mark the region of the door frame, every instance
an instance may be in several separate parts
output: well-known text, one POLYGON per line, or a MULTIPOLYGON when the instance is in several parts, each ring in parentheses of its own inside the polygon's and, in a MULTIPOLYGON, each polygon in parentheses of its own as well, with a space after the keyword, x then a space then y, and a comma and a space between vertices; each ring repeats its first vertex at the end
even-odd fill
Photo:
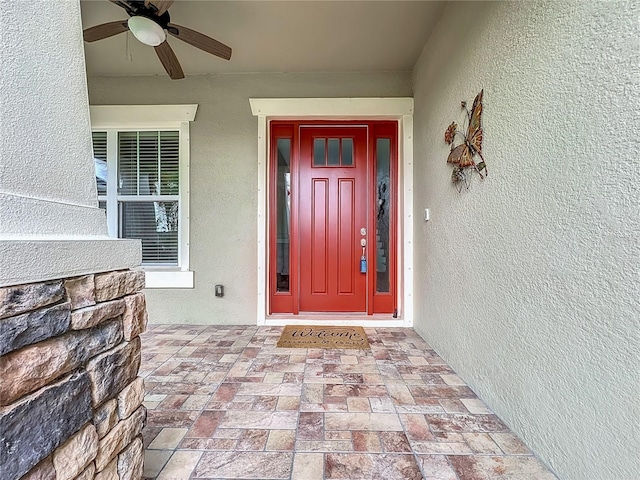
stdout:
MULTIPOLYGON (((398 274, 398 319, 363 316, 357 323, 364 326, 392 326, 413 327, 413 134, 413 98, 399 98, 290 98, 278 99, 250 98, 251 113, 258 118, 258 199, 257 285, 257 325, 279 325, 309 322, 308 317, 295 318, 278 315, 268 316, 268 247, 269 161, 269 120, 327 120, 332 121, 361 120, 393 120, 398 122, 398 219, 397 226, 398 250, 397 254, 398 274)), ((344 319, 334 321, 326 314, 322 319, 323 324, 344 324, 344 319)))

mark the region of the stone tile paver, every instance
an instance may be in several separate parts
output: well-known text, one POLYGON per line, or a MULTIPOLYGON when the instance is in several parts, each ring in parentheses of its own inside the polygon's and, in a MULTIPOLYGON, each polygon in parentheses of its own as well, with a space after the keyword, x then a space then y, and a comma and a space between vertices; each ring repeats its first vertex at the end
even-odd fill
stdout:
POLYGON ((548 480, 556 478, 413 329, 367 328, 370 350, 277 349, 276 344, 282 327, 151 325, 143 337, 141 374, 145 379, 148 420, 143 435, 146 448, 144 479, 212 479, 311 480, 365 479, 488 480, 548 480))
POLYGON ((152 450, 173 450, 178 446, 188 430, 187 428, 163 428, 151 443, 148 448, 152 450))

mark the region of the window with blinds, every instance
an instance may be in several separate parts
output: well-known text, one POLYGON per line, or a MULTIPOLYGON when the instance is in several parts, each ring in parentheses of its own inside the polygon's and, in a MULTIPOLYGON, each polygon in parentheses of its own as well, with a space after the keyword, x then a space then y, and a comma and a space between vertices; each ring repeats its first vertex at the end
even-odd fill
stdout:
POLYGON ((142 264, 148 266, 177 266, 179 262, 179 220, 180 204, 179 167, 180 135, 178 131, 118 131, 110 142, 108 132, 93 132, 93 140, 99 200, 104 200, 109 218, 109 209, 114 208, 116 212, 117 232, 119 238, 142 239, 142 264), (112 167, 116 169, 117 185, 107 185, 107 171, 112 167), (114 165, 110 165, 108 153, 111 147, 116 149, 117 155, 112 155, 114 165), (100 170, 104 160, 104 176, 100 170))

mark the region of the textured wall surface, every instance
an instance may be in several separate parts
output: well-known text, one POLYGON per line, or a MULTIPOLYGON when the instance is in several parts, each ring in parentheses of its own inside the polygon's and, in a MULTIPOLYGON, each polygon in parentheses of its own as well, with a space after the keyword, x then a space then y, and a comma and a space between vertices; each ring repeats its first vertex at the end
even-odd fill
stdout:
POLYGON ((2 152, 3 160, 0 164, 0 192, 91 207, 95 207, 95 185, 86 183, 84 179, 93 177, 92 157, 83 48, 81 34, 79 0, 67 0, 48 4, 46 15, 42 15, 42 2, 35 0, 22 0, 18 2, 3 2, 1 8, 3 25, 0 88, 2 111, 2 152), (57 159, 64 159, 69 168, 63 173, 57 167, 57 159), (19 157, 21 161, 5 161, 19 157))
POLYGON ((195 288, 191 290, 146 290, 151 323, 234 324, 255 324, 257 304, 257 147, 257 118, 251 115, 249 98, 322 97, 411 96, 411 73, 371 74, 261 74, 193 76, 180 81, 172 81, 166 77, 89 77, 90 104, 166 104, 195 103, 199 105, 195 121, 191 125, 191 183, 190 268, 195 271, 195 288), (214 284, 225 284, 225 298, 214 297, 214 284))
POLYGON ((640 302, 640 146, 638 142, 640 59, 638 2, 573 2, 455 3, 449 4, 414 71, 415 121, 415 233, 416 329, 562 479, 592 479, 636 479, 640 468, 637 447, 640 443, 640 302), (475 176, 468 190, 458 193, 450 182, 451 167, 445 163, 449 150, 442 137, 451 120, 462 122, 460 100, 471 102, 482 87, 484 92, 485 155, 490 176, 482 182, 475 176), (431 222, 421 221, 425 207, 431 208, 431 222))
POLYGON ((135 266, 139 264, 141 255, 139 242, 108 239, 105 213, 97 208, 97 197, 92 157, 89 115, 79 4, 78 0, 50 1, 43 16, 43 2, 35 0, 0 1, 1 36, 0 44, 0 285, 11 285, 135 266))

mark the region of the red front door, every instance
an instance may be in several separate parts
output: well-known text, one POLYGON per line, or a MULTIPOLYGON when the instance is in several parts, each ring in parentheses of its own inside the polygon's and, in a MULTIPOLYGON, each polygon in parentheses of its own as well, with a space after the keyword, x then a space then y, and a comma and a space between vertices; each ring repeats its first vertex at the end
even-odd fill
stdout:
POLYGON ((367 240, 367 208, 368 202, 367 179, 367 127, 334 127, 302 126, 300 132, 299 195, 300 282, 299 311, 330 312, 367 312, 367 273, 361 270, 362 242, 367 240))
POLYGON ((369 314, 395 314, 397 293, 396 265, 397 253, 397 121, 355 121, 337 124, 326 121, 273 121, 270 126, 269 259, 269 313, 340 312, 357 312, 369 314), (367 267, 361 271, 362 241, 367 241, 364 252, 367 267))

